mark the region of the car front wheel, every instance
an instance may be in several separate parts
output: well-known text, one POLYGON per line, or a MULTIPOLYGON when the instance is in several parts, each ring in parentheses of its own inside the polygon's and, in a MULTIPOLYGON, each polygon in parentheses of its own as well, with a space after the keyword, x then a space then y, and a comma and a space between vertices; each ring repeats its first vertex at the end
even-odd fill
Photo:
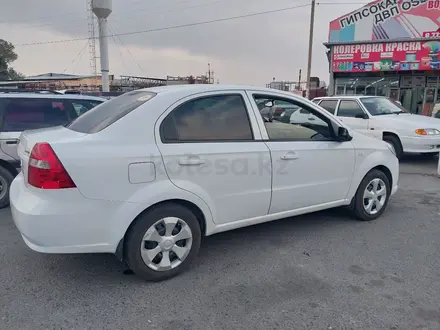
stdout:
POLYGON ((193 213, 188 209, 178 204, 168 203, 153 208, 140 216, 129 230, 125 238, 124 258, 131 270, 137 275, 148 281, 161 281, 175 276, 187 269, 197 254, 200 246, 201 238, 201 232, 199 222, 193 213))
POLYGON ((352 201, 351 209, 356 217, 357 218, 363 221, 369 221, 377 219, 385 210, 387 206, 391 192, 390 182, 387 176, 381 170, 371 170, 364 178, 361 182, 355 195, 352 201))

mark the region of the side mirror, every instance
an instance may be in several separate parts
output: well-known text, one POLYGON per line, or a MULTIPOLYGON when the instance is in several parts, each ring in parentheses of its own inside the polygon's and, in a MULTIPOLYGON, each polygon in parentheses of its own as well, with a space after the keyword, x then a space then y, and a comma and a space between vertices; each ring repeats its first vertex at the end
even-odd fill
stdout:
POLYGON ((346 141, 350 141, 352 140, 352 136, 349 134, 348 130, 344 127, 338 127, 337 137, 337 141, 343 142, 346 141))
POLYGON ((269 108, 274 106, 274 102, 271 100, 267 101, 264 105, 266 106, 264 107, 269 107, 269 108))
POLYGON ((365 113, 361 113, 363 114, 358 114, 354 117, 356 118, 365 119, 369 119, 368 115, 365 113))

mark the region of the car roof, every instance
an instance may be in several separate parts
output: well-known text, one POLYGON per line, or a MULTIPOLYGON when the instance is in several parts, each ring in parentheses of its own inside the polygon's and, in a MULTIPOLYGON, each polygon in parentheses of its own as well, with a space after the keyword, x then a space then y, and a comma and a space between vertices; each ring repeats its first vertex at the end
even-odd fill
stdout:
POLYGON ((164 86, 154 87, 137 90, 134 91, 147 91, 152 92, 163 95, 180 95, 178 94, 188 95, 205 92, 228 91, 239 91, 250 90, 263 93, 268 93, 289 96, 287 97, 303 98, 296 95, 296 94, 279 90, 246 85, 240 85, 206 84, 186 84, 184 85, 178 85, 164 86))
POLYGON ((1 93, 1 90, 0 93, 0 98, 22 98, 45 99, 68 99, 73 100, 77 99, 78 100, 101 101, 106 101, 106 99, 101 97, 73 94, 58 94, 40 93, 42 94, 36 93, 1 93))
POLYGON ((376 96, 368 95, 370 96, 362 95, 339 95, 337 96, 328 96, 318 97, 314 98, 314 100, 335 99, 353 99, 368 98, 372 98, 383 97, 385 96, 376 96))

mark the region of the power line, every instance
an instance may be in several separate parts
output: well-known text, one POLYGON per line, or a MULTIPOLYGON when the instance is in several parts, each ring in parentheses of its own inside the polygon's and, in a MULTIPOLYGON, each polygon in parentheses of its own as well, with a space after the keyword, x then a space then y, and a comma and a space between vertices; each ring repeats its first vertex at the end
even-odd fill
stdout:
MULTIPOLYGON (((121 51, 117 46, 117 43, 115 38, 113 36, 112 39, 114 43, 118 50, 118 52, 122 61, 123 65, 127 71, 129 71, 128 67, 125 61, 121 51)), ((108 26, 113 30, 110 25, 108 26)))
MULTIPOLYGON (((71 63, 71 64, 75 64, 74 63, 79 56, 83 57, 82 56, 82 55, 88 45, 89 42, 88 39, 84 46, 78 53, 74 58, 71 63)), ((68 67, 66 67, 63 72, 64 74, 67 71, 68 67)))
MULTIPOLYGON (((177 9, 167 10, 158 12, 153 10, 166 8, 171 6, 175 7, 176 5, 188 3, 190 1, 188 0, 174 2, 164 6, 155 6, 147 8, 141 8, 128 11, 124 14, 134 12, 139 13, 148 12, 147 14, 143 14, 142 18, 151 16, 155 16, 165 14, 176 12, 183 12, 190 9, 194 9, 218 4, 227 1, 233 1, 231 0, 219 0, 187 6, 177 9)), ((67 21, 63 20, 62 24, 58 24, 54 22, 47 23, 34 25, 26 25, 27 28, 31 28, 35 31, 41 31, 46 29, 44 27, 57 26, 55 27, 66 26, 71 26, 75 23, 82 24, 89 19, 87 18, 78 19, 67 21), (33 29, 36 28, 42 28, 44 29, 33 29)), ((116 12, 115 15, 116 19, 112 17, 112 22, 122 22, 126 23, 128 18, 132 18, 137 16, 128 16, 124 15, 120 19, 116 12)))
MULTIPOLYGON (((114 34, 105 36, 105 37, 124 36, 140 34, 163 31, 195 26, 203 25, 234 20, 264 15, 286 11, 310 6, 310 4, 304 4, 300 5, 287 7, 259 12, 241 15, 236 16, 232 16, 216 19, 197 22, 184 24, 152 29, 142 30, 130 32, 114 34)), ((40 42, 19 44, 15 45, 15 47, 28 46, 63 43, 88 40, 90 38, 75 38, 71 39, 56 40, 40 42)))
MULTIPOLYGON (((76 64, 75 68, 74 68, 72 73, 75 74, 77 67, 78 69, 79 64, 81 61, 85 52, 86 47, 84 47, 81 52, 81 54, 76 64)), ((87 45, 89 41, 88 41, 86 45, 87 47, 87 45)))
MULTIPOLYGON (((119 35, 118 35, 114 29, 109 22, 109 26, 112 31, 113 31, 114 35, 116 35, 119 40, 121 44, 124 48, 130 55, 133 59, 136 64, 141 71, 141 72, 145 73, 145 72, 138 62, 134 55, 132 53, 129 49, 130 48, 126 47, 119 35)), ((113 39, 115 40, 114 37, 113 39)), ((122 57, 122 54, 121 55, 122 57)))

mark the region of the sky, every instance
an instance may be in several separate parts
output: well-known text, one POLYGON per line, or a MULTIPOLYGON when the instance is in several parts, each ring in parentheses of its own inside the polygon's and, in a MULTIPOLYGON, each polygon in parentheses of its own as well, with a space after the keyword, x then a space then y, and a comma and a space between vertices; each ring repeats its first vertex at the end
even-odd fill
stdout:
MULTIPOLYGON (((209 62, 214 73, 214 79, 220 83, 264 86, 274 78, 278 81, 282 80, 297 81, 300 68, 304 81, 306 76, 310 10, 310 5, 274 13, 181 28, 119 36, 109 38, 110 75, 130 75, 161 78, 172 76, 202 75, 207 73, 209 62)), ((77 74, 91 74, 88 42, 89 30, 86 6, 87 0, 15 0, 2 2, 0 14, 0 38, 12 42, 19 57, 12 65, 16 70, 26 75, 33 75, 51 72, 77 74), (44 42, 77 39, 69 42, 49 43, 44 42), (41 43, 36 45, 25 44, 41 43)), ((113 12, 108 18, 110 34, 120 34, 202 22, 309 4, 309 0, 113 0, 113 12)), ((328 63, 323 44, 328 38, 328 27, 330 21, 360 7, 369 1, 349 0, 317 0, 314 30, 312 68, 311 75, 318 76, 321 80, 328 81, 328 63)), ((96 40, 96 56, 99 56, 99 44, 96 40)), ((96 62, 99 71, 99 57, 96 62)))

